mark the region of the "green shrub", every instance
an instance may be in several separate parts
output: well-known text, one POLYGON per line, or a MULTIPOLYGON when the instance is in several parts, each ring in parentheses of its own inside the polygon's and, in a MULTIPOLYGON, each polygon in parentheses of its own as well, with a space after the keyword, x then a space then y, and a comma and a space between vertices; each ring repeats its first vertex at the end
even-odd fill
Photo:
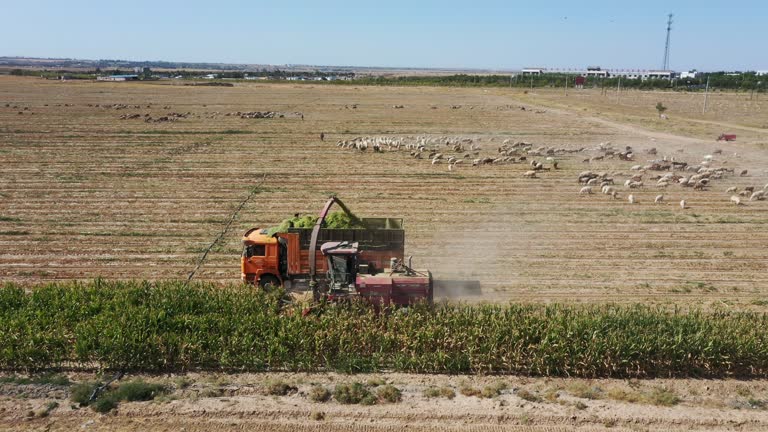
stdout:
POLYGON ((277 380, 273 381, 269 381, 266 386, 265 390, 268 395, 283 396, 296 392, 298 388, 287 383, 281 380, 277 380))
POLYGON ((199 392, 198 396, 200 397, 207 398, 214 398, 223 396, 224 392, 222 388, 216 387, 208 387, 210 388, 206 388, 199 392))
POLYGON ((449 399, 454 399, 456 395, 455 391, 452 388, 445 386, 441 387, 430 387, 424 390, 423 395, 428 398, 443 397, 449 399))
POLYGON ((31 384, 45 384, 65 387, 70 385, 71 383, 67 376, 61 374, 47 373, 46 374, 34 375, 27 377, 23 377, 15 375, 11 375, 6 377, 0 377, 0 383, 9 383, 22 385, 31 384))
POLYGON ((681 400, 675 393, 668 389, 663 387, 656 387, 646 396, 647 402, 654 405, 665 406, 673 406, 678 404, 681 400))
POLYGON ((193 380, 185 376, 181 376, 174 379, 174 383, 178 389, 186 389, 191 386, 194 382, 193 380))
POLYGON ((400 390, 392 385, 388 384, 377 388, 377 394, 378 398, 387 402, 392 403, 396 403, 402 401, 402 394, 400 390))
POLYGON ((460 384, 459 391, 462 395, 469 397, 474 396, 480 396, 482 391, 468 383, 469 382, 464 382, 460 384))
POLYGON ((85 382, 76 384, 70 388, 70 400, 82 406, 87 405, 91 396, 97 387, 102 383, 90 381, 92 382, 85 382))
POLYGON ((336 384, 333 396, 336 401, 343 404, 360 404, 364 399, 368 398, 367 401, 370 401, 371 393, 360 383, 356 382, 351 384, 336 384))
POLYGON ((386 384, 386 380, 380 377, 375 377, 367 380, 366 384, 370 387, 374 387, 381 386, 386 384))
POLYGON ((47 403, 45 407, 40 410, 36 413, 36 416, 42 418, 48 417, 52 411, 59 407, 59 403, 55 401, 52 401, 47 403))
POLYGON ((96 388, 103 384, 99 382, 86 382, 77 384, 71 388, 70 399, 82 406, 90 405, 96 411, 102 413, 110 411, 116 407, 120 401, 147 401, 152 400, 166 391, 165 387, 161 384, 147 383, 140 379, 138 380, 124 382, 106 389, 98 395, 95 400, 90 401, 90 398, 96 388))
POLYGON ((92 402, 91 406, 93 410, 99 413, 106 413, 112 410, 117 408, 119 400, 114 394, 105 394, 92 402))
POLYGON ((500 395, 502 391, 506 389, 509 386, 505 383, 507 382, 499 381, 487 386, 486 386, 481 390, 480 395, 485 398, 493 398, 500 395))
POLYGON ((590 399, 597 399, 601 398, 603 393, 601 389, 597 386, 591 386, 587 384, 579 382, 577 382, 568 386, 568 392, 574 396, 579 398, 590 399))
POLYGON ((608 398, 619 401, 630 403, 634 403, 642 401, 642 396, 640 393, 633 391, 628 391, 621 388, 610 388, 607 393, 608 398))
POLYGON ((540 402, 542 401, 541 397, 540 397, 534 393, 526 389, 522 389, 517 390, 516 395, 522 399, 531 402, 540 402))
POLYGON ((311 389, 309 393, 309 398, 314 402, 326 402, 331 398, 331 393, 328 389, 323 386, 319 385, 314 385, 311 389))
POLYGON ((166 390, 163 385, 154 383, 147 383, 142 380, 136 380, 125 382, 120 384, 117 389, 111 392, 119 401, 147 401, 152 400, 157 396, 164 393, 166 390))

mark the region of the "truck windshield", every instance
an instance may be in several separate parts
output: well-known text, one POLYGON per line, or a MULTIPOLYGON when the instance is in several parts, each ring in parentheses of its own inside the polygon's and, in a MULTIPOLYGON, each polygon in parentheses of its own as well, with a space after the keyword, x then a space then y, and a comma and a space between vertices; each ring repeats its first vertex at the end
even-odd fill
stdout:
POLYGON ((243 252, 243 256, 246 257, 258 256, 262 257, 265 256, 265 245, 260 245, 250 245, 245 247, 243 252))

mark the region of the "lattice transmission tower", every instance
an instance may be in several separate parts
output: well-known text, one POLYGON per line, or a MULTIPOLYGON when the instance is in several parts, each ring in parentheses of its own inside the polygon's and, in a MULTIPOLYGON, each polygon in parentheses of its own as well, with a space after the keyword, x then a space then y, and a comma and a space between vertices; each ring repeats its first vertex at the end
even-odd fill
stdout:
POLYGON ((662 70, 669 70, 669 62, 670 40, 670 36, 672 27, 673 19, 673 14, 669 13, 668 17, 665 48, 663 62, 662 66, 662 70))

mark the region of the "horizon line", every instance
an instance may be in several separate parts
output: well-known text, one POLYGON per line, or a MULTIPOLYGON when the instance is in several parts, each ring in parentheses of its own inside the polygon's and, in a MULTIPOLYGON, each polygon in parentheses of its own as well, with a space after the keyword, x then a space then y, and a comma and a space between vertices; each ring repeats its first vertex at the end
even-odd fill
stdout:
MULTIPOLYGON (((653 71, 661 69, 650 67, 606 67, 589 65, 581 67, 522 66, 514 68, 504 67, 441 67, 433 66, 429 67, 411 66, 373 66, 290 63, 277 64, 273 63, 222 62, 212 61, 187 61, 165 60, 133 60, 114 58, 102 58, 98 59, 70 57, 45 57, 2 55, 0 59, 44 60, 55 61, 109 62, 142 63, 198 64, 205 65, 240 66, 246 67, 250 66, 287 67, 309 67, 332 68, 357 69, 400 70, 423 70, 446 71, 472 71, 495 72, 519 72, 525 69, 551 69, 556 71, 575 70, 585 70, 590 67, 599 67, 603 70, 622 70, 653 71)), ((762 69, 758 68, 741 70, 733 70, 723 69, 715 70, 681 69, 681 71, 714 72, 756 72, 768 69, 762 69)), ((672 67, 670 71, 676 71, 672 67)), ((11 65, 1 65, 0 66, 13 66, 11 65)))

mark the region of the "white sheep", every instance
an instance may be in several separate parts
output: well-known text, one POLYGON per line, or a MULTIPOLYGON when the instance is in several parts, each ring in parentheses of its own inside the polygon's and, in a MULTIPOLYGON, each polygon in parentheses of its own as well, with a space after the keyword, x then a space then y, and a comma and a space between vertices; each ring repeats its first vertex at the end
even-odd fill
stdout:
POLYGON ((684 199, 680 201, 680 206, 682 209, 686 209, 687 208, 686 206, 686 202, 684 199))
POLYGON ((524 177, 531 178, 537 178, 536 175, 536 171, 530 170, 531 171, 526 171, 523 175, 524 177))
POLYGON ((731 195, 730 201, 734 203, 736 205, 742 205, 741 200, 742 199, 738 196, 733 195, 732 197, 731 195))
POLYGON ((630 194, 628 197, 628 201, 630 204, 634 204, 635 203, 635 199, 634 195, 630 194))
POLYGON ((590 195, 593 193, 592 188, 591 186, 586 186, 582 188, 581 189, 579 192, 580 195, 584 195, 586 194, 590 195))
POLYGON ((749 200, 751 201, 758 200, 763 200, 765 197, 765 192, 764 190, 760 190, 755 192, 751 195, 749 200))
POLYGON ((663 194, 655 197, 654 203, 659 204, 657 203, 662 203, 664 198, 664 196, 663 194))
POLYGON ((737 191, 737 187, 734 186, 727 188, 725 192, 728 193, 735 193, 737 191))

